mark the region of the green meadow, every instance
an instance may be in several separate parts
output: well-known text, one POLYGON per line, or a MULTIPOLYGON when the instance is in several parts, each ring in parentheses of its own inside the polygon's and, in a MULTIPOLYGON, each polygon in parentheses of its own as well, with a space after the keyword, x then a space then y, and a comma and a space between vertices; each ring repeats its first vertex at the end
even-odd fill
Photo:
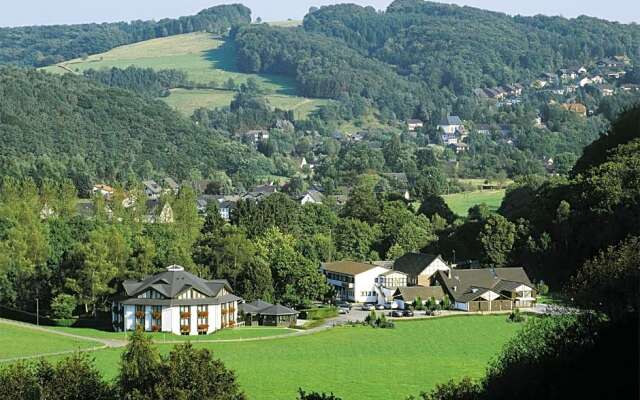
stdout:
MULTIPOLYGON (((233 43, 204 32, 198 32, 155 39, 116 48, 104 53, 90 56, 83 59, 75 59, 44 68, 44 70, 54 73, 82 72, 89 69, 125 68, 132 66, 157 69, 175 69, 184 71, 190 80, 196 83, 211 85, 222 88, 229 79, 233 79, 236 84, 242 84, 250 78, 256 79, 262 88, 270 93, 267 97, 273 106, 297 111, 299 117, 304 117, 318 105, 326 103, 326 100, 310 99, 296 96, 296 85, 294 80, 284 76, 264 74, 248 74, 239 72, 235 64, 235 49, 233 43)), ((217 107, 228 106, 234 96, 232 91, 213 89, 203 89, 193 90, 175 89, 164 101, 188 116, 198 107, 217 107)))
POLYGON ((505 195, 505 190, 484 190, 480 191, 464 192, 442 196, 449 207, 454 213, 462 217, 467 216, 469 208, 484 203, 492 210, 497 210, 500 206, 505 195))
POLYGON ((97 342, 84 340, 76 338, 50 334, 45 332, 27 327, 16 326, 0 322, 0 360, 13 358, 15 357, 36 356, 49 353, 52 353, 97 347, 102 345, 97 342))
MULTIPOLYGON (((498 354, 505 343, 520 329, 521 325, 506 322, 506 315, 488 316, 461 316, 413 321, 398 322, 395 329, 375 329, 368 327, 339 327, 316 333, 279 338, 252 341, 209 343, 194 341, 195 346, 209 349, 237 374, 241 386, 250 399, 295 399, 298 387, 308 390, 330 392, 349 400, 400 399, 434 388, 436 384, 468 376, 476 379, 483 375, 488 362, 498 354)), ((90 353, 104 377, 111 379, 116 376, 121 349, 108 349, 90 353)), ((173 345, 158 344, 162 353, 168 353, 173 345)), ((43 342, 52 335, 46 334, 42 338, 43 342)))

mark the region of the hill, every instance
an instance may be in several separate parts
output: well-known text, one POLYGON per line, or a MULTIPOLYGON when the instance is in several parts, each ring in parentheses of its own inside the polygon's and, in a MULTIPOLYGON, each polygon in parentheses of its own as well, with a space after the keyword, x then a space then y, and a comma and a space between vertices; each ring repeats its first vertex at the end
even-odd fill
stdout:
POLYGON ((32 70, 3 67, 0 71, 0 133, 3 139, 0 145, 0 163, 4 175, 31 176, 37 179, 72 177, 78 186, 93 178, 125 181, 129 175, 148 176, 150 169, 182 179, 197 171, 206 176, 214 171, 223 170, 230 174, 245 172, 248 176, 272 173, 272 162, 240 143, 232 142, 219 133, 198 127, 163 103, 125 90, 110 88, 70 74, 58 76, 32 70))
POLYGON ((40 26, 9 28, 0 28, 0 64, 11 64, 40 67, 87 55, 101 53, 119 46, 151 39, 185 33, 203 31, 220 34, 225 33, 234 26, 251 23, 251 10, 240 4, 216 6, 203 10, 196 15, 172 19, 163 19, 159 21, 141 21, 94 24, 40 26))
POLYGON ((236 92, 228 87, 231 80, 235 86, 245 83, 250 78, 254 78, 265 92, 272 93, 267 96, 273 106, 299 112, 298 117, 302 118, 317 105, 324 104, 323 101, 304 98, 295 95, 297 91, 295 81, 287 76, 272 74, 253 74, 243 73, 238 70, 235 61, 236 53, 234 43, 217 35, 204 32, 185 34, 155 39, 118 47, 107 52, 83 58, 78 58, 44 68, 47 72, 58 73, 66 73, 70 71, 81 73, 90 70, 103 70, 113 68, 123 69, 132 66, 163 70, 170 69, 184 72, 188 78, 197 88, 176 88, 165 100, 170 105, 186 115, 191 115, 195 109, 202 107, 208 108, 228 106, 236 92))

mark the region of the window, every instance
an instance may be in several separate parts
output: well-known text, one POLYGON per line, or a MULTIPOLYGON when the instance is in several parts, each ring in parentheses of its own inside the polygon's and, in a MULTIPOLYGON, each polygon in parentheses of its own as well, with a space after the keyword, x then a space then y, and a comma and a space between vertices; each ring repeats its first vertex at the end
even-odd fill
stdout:
POLYGON ((144 331, 145 327, 145 307, 142 305, 136 305, 135 317, 136 323, 136 328, 140 325, 144 331))
POLYGON ((180 331, 182 335, 187 335, 190 333, 191 327, 191 322, 190 324, 191 318, 190 307, 188 306, 180 306, 179 310, 180 312, 180 331))
POLYGON ((199 335, 207 335, 209 327, 208 320, 208 305, 197 305, 197 326, 199 335))
POLYGON ((155 332, 160 332, 162 329, 162 306, 152 306, 151 314, 152 320, 151 330, 155 332))

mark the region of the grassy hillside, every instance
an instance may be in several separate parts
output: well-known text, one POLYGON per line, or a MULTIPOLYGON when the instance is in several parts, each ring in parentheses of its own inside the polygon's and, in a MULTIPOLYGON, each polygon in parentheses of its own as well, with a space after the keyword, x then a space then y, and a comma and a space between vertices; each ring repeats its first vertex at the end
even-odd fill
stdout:
MULTIPOLYGON (((79 73, 88 69, 125 68, 131 65, 159 70, 164 69, 174 69, 186 72, 189 80, 195 83, 211 85, 222 88, 229 79, 233 79, 236 84, 241 84, 254 77, 264 89, 273 94, 268 96, 273 106, 300 110, 300 117, 304 116, 323 101, 303 98, 295 96, 296 88, 293 79, 278 75, 260 74, 247 74, 239 72, 235 65, 235 50, 233 44, 208 33, 199 32, 156 39, 119 47, 105 53, 95 55, 82 59, 75 59, 45 68, 44 70, 55 73, 67 73, 71 71, 79 73)), ((218 107, 228 105, 233 97, 233 91, 212 89, 187 90, 177 89, 165 100, 169 104, 188 116, 198 107, 218 107)))

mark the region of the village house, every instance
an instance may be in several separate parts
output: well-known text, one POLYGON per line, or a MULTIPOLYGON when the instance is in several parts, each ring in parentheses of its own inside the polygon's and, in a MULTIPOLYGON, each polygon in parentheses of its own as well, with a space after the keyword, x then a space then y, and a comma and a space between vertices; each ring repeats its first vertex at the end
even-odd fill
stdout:
POLYGON ((163 180, 163 186, 165 190, 166 193, 172 193, 176 195, 178 194, 180 187, 176 181, 173 178, 169 177, 165 177, 163 180))
POLYGON ((566 110, 574 112, 581 115, 586 116, 587 114, 587 107, 580 103, 564 103, 566 104, 561 104, 561 107, 566 110))
POLYGON ((117 331, 131 331, 139 328, 149 332, 165 332, 181 335, 197 335, 208 334, 224 328, 236 326, 238 302, 240 298, 234 295, 232 289, 226 280, 205 280, 185 271, 182 266, 172 265, 165 271, 139 281, 127 280, 123 282, 123 292, 113 301, 112 316, 113 327, 117 331))
POLYGON ((407 127, 408 131, 412 132, 417 130, 418 129, 423 127, 424 125, 423 121, 416 119, 409 119, 407 122, 407 127))
POLYGON ((242 136, 245 142, 252 143, 250 144, 256 145, 261 142, 266 142, 269 138, 269 131, 265 130, 252 130, 245 132, 242 136))
POLYGON ((438 271, 435 276, 435 283, 443 288, 444 292, 449 296, 455 309, 465 311, 487 311, 510 310, 517 308, 525 308, 534 307, 536 300, 535 289, 523 268, 486 268, 484 269, 456 269, 448 271, 438 271))
POLYGON ((339 300, 361 303, 385 303, 391 299, 396 287, 407 285, 407 277, 404 273, 381 266, 362 262, 346 261, 332 262, 322 263, 319 270, 326 276, 328 284, 333 287, 339 300))
POLYGON ((324 196, 322 193, 317 190, 313 189, 311 189, 306 192, 300 199, 300 203, 301 205, 310 204, 321 204, 324 200, 324 196))
POLYGON ((93 186, 92 191, 92 195, 100 195, 106 199, 108 200, 113 196, 115 192, 114 188, 108 185, 104 184, 97 184, 93 186))
POLYGON ((208 207, 210 203, 215 203, 218 209, 219 214, 224 221, 229 221, 233 211, 236 207, 239 200, 240 200, 240 196, 236 195, 201 195, 197 200, 197 208, 199 213, 204 214, 206 213, 208 207))
POLYGON ((292 309, 279 304, 272 304, 259 300, 249 303, 243 303, 238 306, 240 317, 246 326, 265 326, 292 327, 296 325, 298 312, 292 309))
POLYGON ((162 193, 162 189, 160 185, 156 182, 153 180, 146 180, 142 182, 144 187, 144 191, 147 196, 149 199, 154 200, 159 199, 162 193))
POLYGON ((464 132, 464 126, 462 120, 457 116, 447 116, 437 125, 437 129, 442 130, 445 134, 454 135, 459 132, 464 132))
POLYGON ((432 278, 437 271, 443 271, 448 272, 452 268, 444 261, 440 255, 435 255, 419 253, 408 253, 395 260, 393 269, 407 274, 407 282, 408 286, 430 286, 433 282, 432 278))

